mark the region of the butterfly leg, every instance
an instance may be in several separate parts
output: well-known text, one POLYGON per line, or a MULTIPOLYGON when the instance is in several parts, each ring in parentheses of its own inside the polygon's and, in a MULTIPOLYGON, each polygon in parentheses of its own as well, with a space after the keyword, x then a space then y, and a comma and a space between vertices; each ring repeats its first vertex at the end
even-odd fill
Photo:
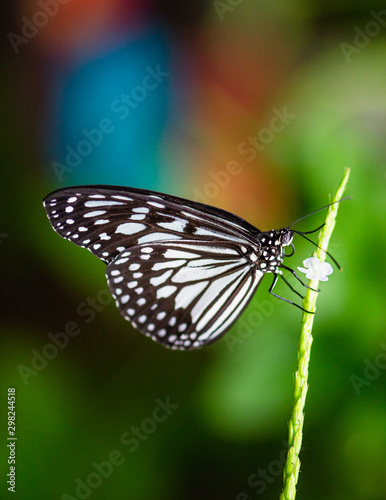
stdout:
POLYGON ((283 280, 290 289, 302 299, 304 299, 304 295, 303 297, 298 291, 294 289, 288 281, 284 278, 283 274, 280 274, 281 279, 283 280))
POLYGON ((319 289, 315 289, 306 285, 296 273, 294 270, 284 265, 281 265, 280 268, 282 268, 290 272, 304 287, 308 288, 313 291, 317 292, 321 291, 319 289))
POLYGON ((274 274, 274 278, 270 288, 269 289, 269 293, 276 297, 277 298, 286 302, 293 305, 298 308, 305 312, 312 314, 314 314, 314 313, 305 309, 299 305, 289 300, 284 298, 273 292, 273 288, 274 288, 277 282, 278 278, 278 274, 274 274))
POLYGON ((292 249, 291 253, 287 255, 286 253, 285 255, 286 259, 288 257, 292 257, 290 256, 294 255, 295 251, 295 248, 293 243, 291 242, 290 244, 292 249))

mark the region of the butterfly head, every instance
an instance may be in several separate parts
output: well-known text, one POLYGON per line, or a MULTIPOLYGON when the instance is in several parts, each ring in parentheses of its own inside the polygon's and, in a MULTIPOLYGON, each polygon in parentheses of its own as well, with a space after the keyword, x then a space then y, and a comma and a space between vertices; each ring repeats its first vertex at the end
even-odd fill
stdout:
POLYGON ((282 263, 285 255, 284 251, 284 247, 292 244, 294 232, 285 227, 279 230, 273 230, 260 233, 257 238, 257 242, 259 246, 259 257, 258 261, 260 270, 264 272, 276 272, 282 263))
POLYGON ((290 245, 292 242, 294 234, 294 232, 287 228, 283 228, 280 230, 276 232, 279 234, 279 238, 283 247, 286 246, 290 245))

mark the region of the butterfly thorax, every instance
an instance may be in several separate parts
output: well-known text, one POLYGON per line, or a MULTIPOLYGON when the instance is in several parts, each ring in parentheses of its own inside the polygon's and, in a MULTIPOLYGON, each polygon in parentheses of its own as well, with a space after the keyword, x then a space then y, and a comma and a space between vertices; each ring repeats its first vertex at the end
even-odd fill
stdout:
POLYGON ((256 239, 256 242, 258 246, 257 260, 255 264, 259 270, 265 273, 276 273, 283 261, 285 255, 284 248, 292 243, 293 235, 294 233, 287 228, 283 228, 279 230, 272 230, 259 233, 256 239))

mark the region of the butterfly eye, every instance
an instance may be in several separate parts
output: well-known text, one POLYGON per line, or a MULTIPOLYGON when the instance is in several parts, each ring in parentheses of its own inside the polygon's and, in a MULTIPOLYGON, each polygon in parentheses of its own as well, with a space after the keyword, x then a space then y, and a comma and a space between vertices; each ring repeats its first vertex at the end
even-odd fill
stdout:
POLYGON ((285 228, 285 229, 282 230, 282 236, 281 240, 282 246, 287 246, 291 244, 293 238, 293 234, 295 234, 290 230, 285 228))

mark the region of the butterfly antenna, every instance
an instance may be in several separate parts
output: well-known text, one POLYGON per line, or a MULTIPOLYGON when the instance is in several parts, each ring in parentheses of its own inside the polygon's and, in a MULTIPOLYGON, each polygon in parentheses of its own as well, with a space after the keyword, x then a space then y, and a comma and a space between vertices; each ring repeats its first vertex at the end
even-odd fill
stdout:
MULTIPOLYGON (((322 224, 322 225, 315 229, 311 231, 303 232, 300 233, 302 234, 310 234, 314 233, 318 231, 323 227, 325 226, 325 223, 322 224)), ((297 232, 298 234, 301 232, 297 232)))
MULTIPOLYGON (((333 256, 326 250, 325 250, 312 240, 304 235, 309 233, 303 233, 298 231, 292 230, 295 234, 298 234, 308 241, 314 245, 318 248, 325 252, 331 259, 337 267, 340 272, 341 268, 341 267, 333 256)), ((324 223, 323 225, 320 227, 323 227, 324 223)), ((315 231, 310 231, 313 232, 315 231)))
MULTIPOLYGON (((291 223, 288 227, 288 229, 293 225, 302 220, 318 212, 327 208, 328 208, 334 204, 338 203, 345 200, 350 199, 353 197, 351 196, 347 196, 349 197, 341 198, 341 199, 324 206, 302 217, 291 223)), ((319 228, 315 230, 316 232, 319 228)), ((306 234, 308 233, 304 233, 302 234, 306 234)))

